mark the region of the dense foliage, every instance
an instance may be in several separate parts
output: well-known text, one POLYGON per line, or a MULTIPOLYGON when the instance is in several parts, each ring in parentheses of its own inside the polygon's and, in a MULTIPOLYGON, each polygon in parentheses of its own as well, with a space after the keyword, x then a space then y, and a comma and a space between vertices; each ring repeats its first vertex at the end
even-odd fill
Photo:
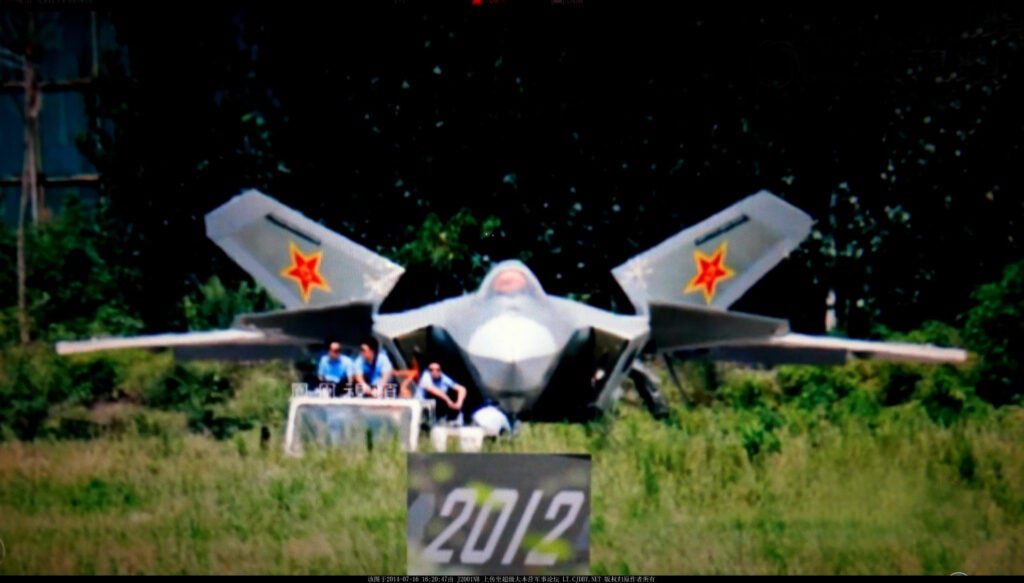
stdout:
POLYGON ((1019 402, 1024 392, 1024 370, 1021 366, 1021 359, 1024 352, 1024 261, 1007 266, 1001 281, 996 281, 980 286, 974 295, 977 305, 968 313, 965 328, 965 334, 971 348, 984 355, 978 392, 997 403, 1019 402))

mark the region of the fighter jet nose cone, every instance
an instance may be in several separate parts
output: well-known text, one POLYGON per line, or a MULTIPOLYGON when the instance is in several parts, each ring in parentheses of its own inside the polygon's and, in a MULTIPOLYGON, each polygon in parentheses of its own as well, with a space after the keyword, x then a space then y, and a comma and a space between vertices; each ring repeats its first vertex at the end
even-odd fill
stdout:
POLYGON ((469 359, 476 370, 484 389, 507 410, 517 413, 530 407, 545 387, 549 376, 557 361, 561 347, 552 332, 540 322, 520 315, 507 313, 495 317, 480 326, 472 335, 466 347, 469 359))
POLYGON ((559 350, 553 335, 548 329, 535 320, 515 314, 502 314, 491 319, 478 328, 470 338, 467 348, 472 355, 508 362, 515 362, 552 354, 559 350))

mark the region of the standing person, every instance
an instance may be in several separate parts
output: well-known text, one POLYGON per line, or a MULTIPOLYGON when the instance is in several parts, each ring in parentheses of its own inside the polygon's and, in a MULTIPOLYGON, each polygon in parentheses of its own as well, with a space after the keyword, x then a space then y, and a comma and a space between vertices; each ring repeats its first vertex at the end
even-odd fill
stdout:
POLYGON ((416 397, 421 399, 426 398, 433 398, 437 402, 435 412, 438 419, 444 419, 459 422, 462 417, 462 407, 467 393, 467 389, 442 372, 439 362, 431 362, 423 374, 417 387, 416 397), (454 401, 452 397, 453 390, 455 395, 454 401))
POLYGON ((349 357, 341 353, 341 345, 337 342, 330 342, 327 353, 323 355, 319 361, 317 371, 317 377, 320 382, 329 382, 338 384, 347 382, 350 376, 353 363, 349 357))
POLYGON ((387 354, 381 350, 376 338, 366 338, 360 346, 360 353, 353 366, 356 384, 373 397, 382 397, 384 386, 389 382, 393 374, 393 366, 387 354))

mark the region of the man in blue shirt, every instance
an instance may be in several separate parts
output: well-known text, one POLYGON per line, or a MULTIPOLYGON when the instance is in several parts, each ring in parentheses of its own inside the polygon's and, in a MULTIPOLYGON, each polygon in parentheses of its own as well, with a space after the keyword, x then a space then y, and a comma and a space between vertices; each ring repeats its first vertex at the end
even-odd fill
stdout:
POLYGON ((337 342, 332 342, 329 346, 328 352, 322 356, 319 362, 317 372, 318 379, 322 382, 341 383, 347 382, 351 374, 352 364, 352 360, 341 353, 341 345, 337 342))
POLYGON ((442 372, 440 364, 436 362, 431 362, 423 374, 417 387, 415 396, 420 399, 429 398, 435 399, 436 403, 435 413, 438 419, 445 419, 449 421, 458 421, 461 416, 461 411, 467 392, 465 387, 456 383, 448 376, 442 372), (452 399, 452 391, 455 391, 455 400, 452 399))
POLYGON ((369 396, 378 397, 383 396, 383 388, 391 379, 393 372, 393 366, 388 356, 384 351, 380 350, 376 339, 368 338, 360 346, 360 354, 355 361, 353 369, 356 384, 362 387, 369 396))

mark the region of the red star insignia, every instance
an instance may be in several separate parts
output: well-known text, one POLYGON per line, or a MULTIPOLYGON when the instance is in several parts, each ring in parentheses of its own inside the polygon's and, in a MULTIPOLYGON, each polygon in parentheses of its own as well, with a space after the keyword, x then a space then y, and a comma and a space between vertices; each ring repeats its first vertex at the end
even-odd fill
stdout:
POLYGON ((312 291, 315 287, 326 292, 331 292, 329 285, 319 272, 323 251, 317 251, 307 256, 296 246, 294 242, 289 242, 289 248, 292 264, 284 268, 280 273, 282 277, 292 280, 297 284, 304 303, 308 303, 312 291))
POLYGON ((694 256, 697 272, 684 289, 684 293, 690 293, 698 290, 702 291, 707 305, 713 301, 716 291, 716 286, 718 282, 731 278, 736 273, 725 264, 727 249, 727 242, 723 242, 714 252, 711 256, 707 256, 698 249, 694 250, 694 256))

